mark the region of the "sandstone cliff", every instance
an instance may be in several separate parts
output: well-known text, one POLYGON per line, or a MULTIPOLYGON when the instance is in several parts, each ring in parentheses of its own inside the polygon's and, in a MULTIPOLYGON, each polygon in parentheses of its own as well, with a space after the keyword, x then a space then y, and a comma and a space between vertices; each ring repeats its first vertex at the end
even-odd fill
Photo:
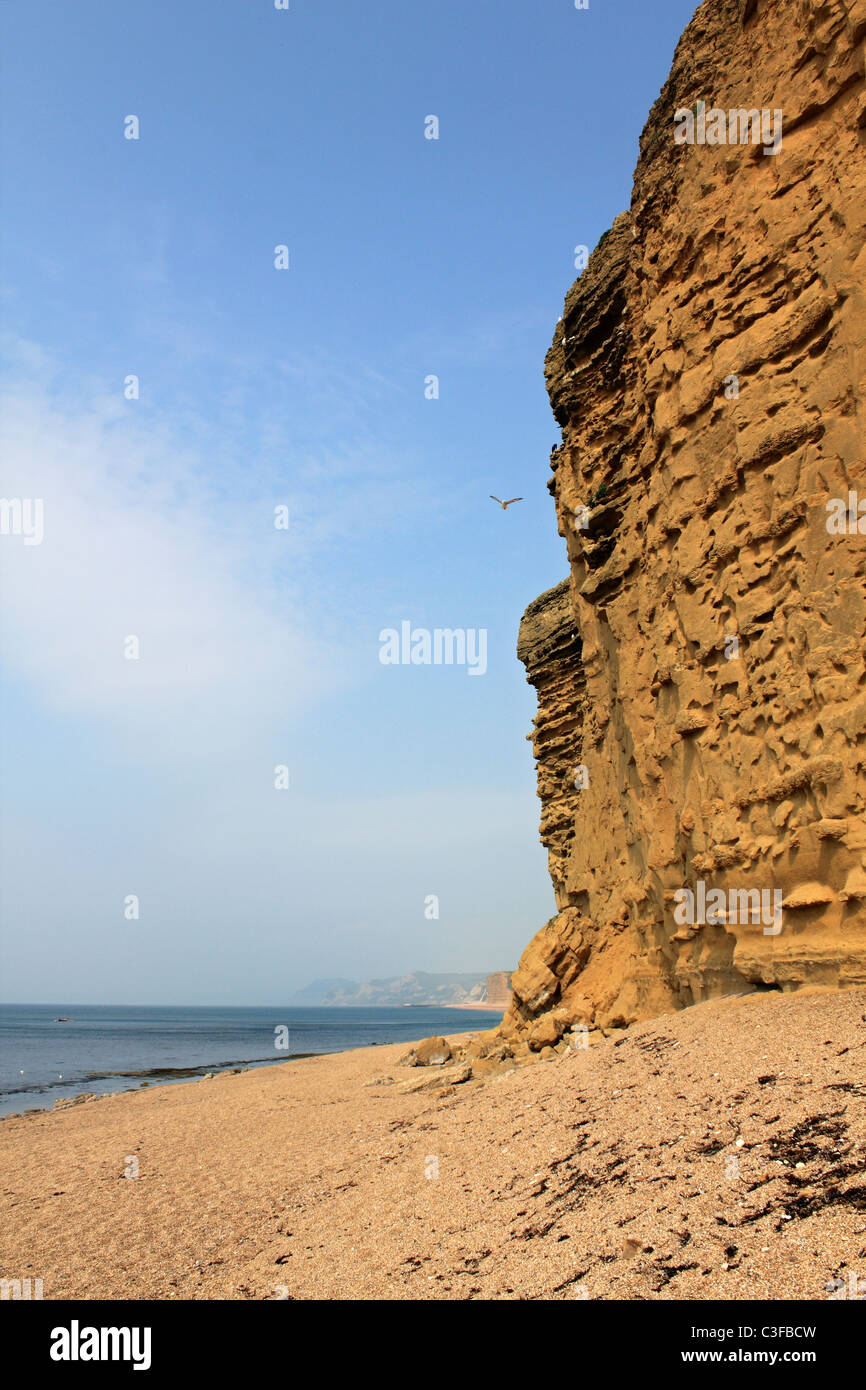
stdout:
POLYGON ((506 1008, 511 1000, 510 978, 508 972, 496 972, 487 976, 486 1002, 488 1006, 506 1008))
POLYGON ((517 649, 539 697, 533 739, 545 842, 559 911, 523 953, 503 1030, 549 1044, 575 1020, 609 1027, 727 993, 815 984, 835 988, 866 982, 866 249, 866 0, 706 0, 682 36, 671 72, 642 134, 632 199, 569 292, 544 369, 563 443, 553 451, 551 489, 570 567, 569 579, 528 606, 517 649), (704 100, 707 107, 782 110, 784 139, 776 154, 750 144, 675 144, 674 113, 704 100), (724 892, 727 906, 704 921, 683 921, 683 890, 724 892), (742 892, 756 890, 781 906, 780 918, 744 920, 742 892))

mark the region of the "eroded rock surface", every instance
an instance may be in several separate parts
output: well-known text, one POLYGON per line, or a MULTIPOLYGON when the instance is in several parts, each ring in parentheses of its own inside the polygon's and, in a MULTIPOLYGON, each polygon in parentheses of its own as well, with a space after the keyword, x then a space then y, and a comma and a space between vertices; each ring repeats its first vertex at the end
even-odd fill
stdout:
POLYGON ((551 489, 570 567, 569 579, 528 606, 518 648, 540 700, 533 738, 546 847, 559 911, 529 945, 516 972, 504 1033, 551 1038, 575 1019, 610 1027, 724 994, 759 988, 840 987, 866 982, 866 275, 866 41, 866 0, 707 0, 678 44, 671 74, 644 127, 630 211, 620 214, 569 292, 544 371, 563 443, 553 451, 551 489), (676 145, 673 113, 703 99, 708 107, 781 109, 784 138, 775 155, 751 145, 676 145), (727 895, 717 921, 685 922, 676 891, 700 885, 727 895), (781 906, 781 930, 747 916, 731 894, 763 890, 781 906))

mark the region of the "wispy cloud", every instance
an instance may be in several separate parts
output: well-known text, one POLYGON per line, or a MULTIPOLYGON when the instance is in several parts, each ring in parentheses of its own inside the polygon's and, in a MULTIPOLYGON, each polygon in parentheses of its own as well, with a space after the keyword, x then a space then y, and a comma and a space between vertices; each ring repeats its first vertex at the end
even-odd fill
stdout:
POLYGON ((0 561, 5 599, 3 646, 6 668, 32 685, 49 707, 107 720, 152 742, 170 721, 182 723, 180 743, 225 746, 265 719, 288 717, 343 679, 335 656, 317 636, 316 618, 291 582, 291 534, 274 528, 274 499, 267 486, 226 469, 207 477, 209 431, 202 425, 179 440, 177 428, 120 398, 62 399, 39 381, 33 369, 45 372, 46 360, 35 346, 23 344, 15 380, 2 396, 3 496, 43 499, 44 540, 26 547, 19 536, 0 536, 0 561), (133 636, 141 643, 139 659, 126 659, 125 642, 133 636))

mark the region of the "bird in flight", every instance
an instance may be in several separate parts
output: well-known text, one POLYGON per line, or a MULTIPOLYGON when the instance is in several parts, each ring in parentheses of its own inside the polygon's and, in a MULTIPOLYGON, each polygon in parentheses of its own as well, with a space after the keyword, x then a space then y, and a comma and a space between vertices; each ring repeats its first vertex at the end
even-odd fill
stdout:
POLYGON ((513 503, 524 499, 518 497, 504 501, 490 494, 491 500, 497 501, 504 511, 513 503))

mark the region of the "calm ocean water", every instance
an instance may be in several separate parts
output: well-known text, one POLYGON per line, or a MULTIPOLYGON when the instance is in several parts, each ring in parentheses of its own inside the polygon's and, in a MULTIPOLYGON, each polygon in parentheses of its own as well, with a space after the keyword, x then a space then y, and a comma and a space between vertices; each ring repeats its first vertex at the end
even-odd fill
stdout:
POLYGON ((55 1099, 87 1091, 102 1093, 185 1079, 234 1065, 270 1065, 298 1056, 418 1039, 433 1034, 483 1030, 494 1026, 499 1015, 488 1011, 445 1009, 437 1007, 385 1008, 174 1008, 64 1005, 0 1005, 0 1114, 53 1106, 55 1099), (288 1048, 276 1047, 276 1028, 288 1028, 288 1048))

